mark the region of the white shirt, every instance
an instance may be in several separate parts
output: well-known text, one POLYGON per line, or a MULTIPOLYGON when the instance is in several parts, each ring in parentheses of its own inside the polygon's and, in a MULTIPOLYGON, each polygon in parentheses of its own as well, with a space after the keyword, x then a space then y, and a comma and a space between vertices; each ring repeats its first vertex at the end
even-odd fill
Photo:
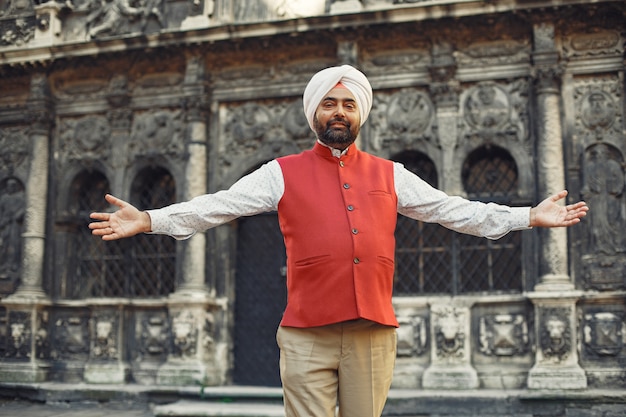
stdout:
MULTIPOLYGON (((229 189, 196 197, 189 201, 175 204, 159 209, 146 211, 150 216, 152 224, 152 233, 169 235, 177 239, 187 239, 197 232, 221 225, 242 216, 250 216, 264 212, 276 211, 284 191, 284 183, 282 171, 277 160, 272 160, 250 174, 241 178, 229 189)), ((394 177, 395 189, 398 199, 398 213, 420 221, 438 223, 450 229, 463 233, 497 239, 511 231, 529 229, 530 207, 510 207, 493 203, 483 203, 449 195, 433 187, 399 163, 394 162, 394 177)))

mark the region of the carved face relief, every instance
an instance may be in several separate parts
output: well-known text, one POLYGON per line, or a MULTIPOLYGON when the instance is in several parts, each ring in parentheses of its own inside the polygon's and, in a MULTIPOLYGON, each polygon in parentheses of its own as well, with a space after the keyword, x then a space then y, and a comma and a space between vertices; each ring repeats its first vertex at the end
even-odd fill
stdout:
POLYGON ((96 336, 99 341, 105 341, 109 339, 111 335, 112 329, 112 323, 109 321, 99 321, 96 325, 96 336))
POLYGON ((21 347, 25 340, 25 327, 23 323, 12 323, 11 326, 11 338, 13 342, 13 346, 17 349, 21 347))

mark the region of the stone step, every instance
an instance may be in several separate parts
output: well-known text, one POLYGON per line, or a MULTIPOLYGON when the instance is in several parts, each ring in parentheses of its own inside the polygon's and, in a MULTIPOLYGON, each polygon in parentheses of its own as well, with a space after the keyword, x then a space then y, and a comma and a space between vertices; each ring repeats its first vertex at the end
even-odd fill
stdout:
POLYGON ((223 403, 206 401, 190 400, 180 400, 170 404, 154 406, 152 410, 155 417, 216 417, 220 416, 235 417, 285 417, 283 406, 278 404, 254 403, 223 403))

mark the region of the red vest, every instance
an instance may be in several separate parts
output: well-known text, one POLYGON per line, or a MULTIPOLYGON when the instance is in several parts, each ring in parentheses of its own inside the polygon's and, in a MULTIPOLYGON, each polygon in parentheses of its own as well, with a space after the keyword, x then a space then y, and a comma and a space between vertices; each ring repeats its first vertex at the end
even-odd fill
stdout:
POLYGON ((278 216, 287 251, 287 279, 288 301, 281 325, 293 327, 315 327, 360 318, 371 320, 385 325, 398 326, 392 305, 395 240, 394 235, 397 216, 397 197, 394 186, 393 163, 358 150, 355 145, 350 147, 348 153, 339 159, 332 156, 329 149, 317 143, 312 150, 278 159, 284 178, 285 190, 278 206, 278 216))

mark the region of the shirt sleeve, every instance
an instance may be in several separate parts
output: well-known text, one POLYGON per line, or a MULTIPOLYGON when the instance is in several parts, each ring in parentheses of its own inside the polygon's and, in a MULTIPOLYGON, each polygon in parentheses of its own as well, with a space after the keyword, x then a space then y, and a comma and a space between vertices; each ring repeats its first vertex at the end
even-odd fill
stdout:
POLYGON ((448 195, 444 192, 433 187, 416 175, 408 170, 402 164, 395 162, 394 167, 394 178, 396 191, 398 198, 398 213, 423 222, 437 223, 449 229, 462 233, 494 239, 498 239, 511 231, 529 229, 530 215, 530 207, 511 207, 499 204, 471 201, 461 197, 448 195))
POLYGON ((273 160, 240 179, 228 189, 196 197, 186 202, 178 203, 160 209, 146 210, 151 219, 152 233, 169 235, 179 240, 187 239, 195 234, 228 222, 242 216, 250 216, 264 212, 275 211, 284 192, 284 182, 279 163, 273 160))

